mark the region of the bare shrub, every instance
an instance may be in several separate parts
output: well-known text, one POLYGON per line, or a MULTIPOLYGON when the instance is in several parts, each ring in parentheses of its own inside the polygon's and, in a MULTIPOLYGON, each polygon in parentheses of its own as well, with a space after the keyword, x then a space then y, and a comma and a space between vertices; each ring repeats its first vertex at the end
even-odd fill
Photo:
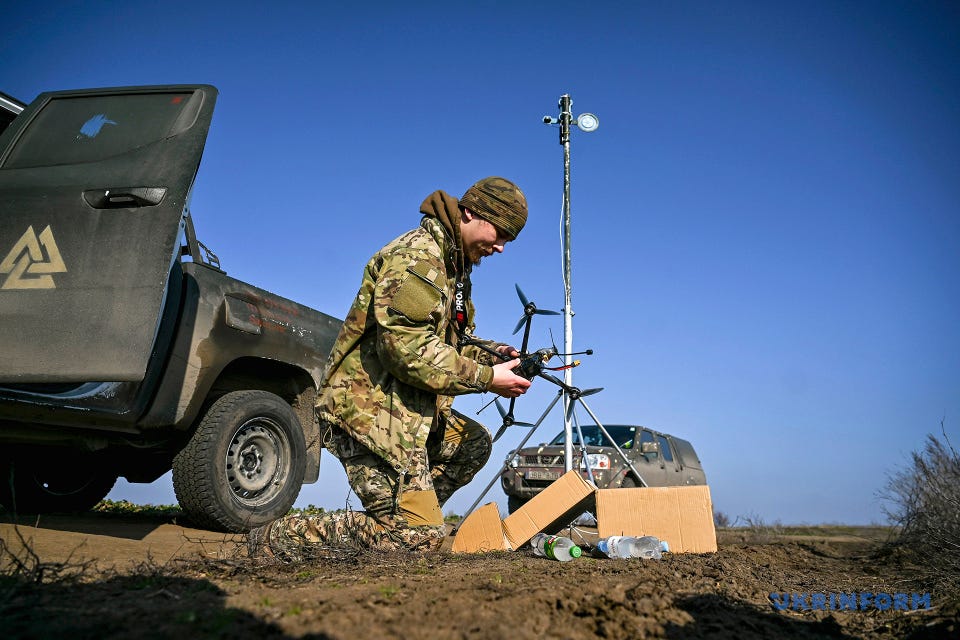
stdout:
POLYGON ((724 512, 718 511, 714 511, 714 523, 717 528, 727 528, 731 526, 732 522, 729 516, 724 512))
POLYGON ((784 526, 778 518, 769 524, 762 518, 754 514, 744 517, 747 528, 754 532, 760 541, 767 543, 775 541, 784 534, 784 526))
POLYGON ((738 516, 730 526, 733 527, 739 527, 743 534, 743 541, 750 544, 770 544, 777 541, 784 533, 784 527, 779 519, 771 523, 767 523, 764 518, 754 512, 748 513, 750 514, 738 516))
POLYGON ((7 610, 16 606, 16 595, 35 587, 52 584, 68 584, 80 581, 92 571, 93 563, 89 561, 77 562, 72 560, 72 552, 64 562, 43 562, 33 548, 30 540, 24 537, 18 526, 13 526, 14 540, 0 538, 0 620, 4 617, 7 610))
POLYGON ((924 450, 911 453, 911 465, 892 474, 880 496, 888 505, 884 510, 890 521, 898 527, 898 533, 891 543, 891 547, 905 554, 922 569, 923 578, 938 586, 960 586, 960 456, 952 446, 941 423, 942 440, 934 435, 928 435, 924 450))

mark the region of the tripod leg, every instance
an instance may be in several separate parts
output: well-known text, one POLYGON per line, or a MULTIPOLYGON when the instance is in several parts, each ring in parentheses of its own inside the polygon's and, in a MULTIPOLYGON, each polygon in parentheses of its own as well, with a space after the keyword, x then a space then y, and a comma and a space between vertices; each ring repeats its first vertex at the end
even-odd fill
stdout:
MULTIPOLYGON (((506 459, 484 490, 466 512, 463 517, 465 520, 479 504, 499 478, 501 473, 509 467, 509 459, 506 459)), ((543 421, 556 404, 562 394, 562 390, 551 402, 524 438, 516 448, 518 450, 523 448, 526 443, 532 436, 543 421)))
POLYGON ((628 456, 624 452, 617 443, 610 435, 586 403, 582 397, 577 399, 585 409, 608 440, 611 441, 618 452, 639 480, 642 486, 645 487, 649 486, 637 470, 628 456))

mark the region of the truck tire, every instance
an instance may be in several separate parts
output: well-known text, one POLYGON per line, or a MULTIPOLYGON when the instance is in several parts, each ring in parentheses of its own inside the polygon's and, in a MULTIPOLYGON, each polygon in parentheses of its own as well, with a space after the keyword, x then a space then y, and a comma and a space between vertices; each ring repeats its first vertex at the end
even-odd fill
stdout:
POLYGON ((217 531, 244 532, 272 521, 286 514, 298 496, 304 476, 306 452, 302 428, 293 410, 282 398, 259 389, 226 393, 209 407, 186 446, 173 459, 173 484, 180 506, 195 524, 217 531))
POLYGON ((10 511, 25 514, 88 511, 105 497, 113 487, 118 477, 117 473, 107 466, 102 458, 93 454, 71 450, 47 449, 42 451, 21 452, 0 461, 0 503, 10 511))

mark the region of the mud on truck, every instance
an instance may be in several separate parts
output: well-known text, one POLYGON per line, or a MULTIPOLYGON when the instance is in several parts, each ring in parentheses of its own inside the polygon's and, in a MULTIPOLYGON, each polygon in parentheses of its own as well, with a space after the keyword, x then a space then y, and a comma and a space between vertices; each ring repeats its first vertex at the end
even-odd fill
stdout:
POLYGON ((0 93, 0 384, 0 504, 15 514, 88 510, 108 494, 119 476, 135 483, 150 483, 172 469, 177 500, 194 523, 211 529, 240 532, 279 517, 290 509, 303 484, 317 481, 321 449, 313 405, 324 363, 341 323, 337 319, 228 276, 213 253, 197 240, 188 205, 216 100, 217 89, 203 84, 49 92, 27 105, 0 93))

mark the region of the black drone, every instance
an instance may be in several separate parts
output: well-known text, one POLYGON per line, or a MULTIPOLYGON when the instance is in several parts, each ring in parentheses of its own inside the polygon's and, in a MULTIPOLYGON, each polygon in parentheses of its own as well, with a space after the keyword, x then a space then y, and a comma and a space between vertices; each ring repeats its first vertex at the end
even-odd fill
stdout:
MULTIPOLYGON (((535 303, 527 299, 519 285, 515 285, 518 296, 524 308, 523 315, 518 322, 513 334, 524 328, 522 343, 519 353, 520 363, 513 369, 514 373, 529 380, 539 376, 558 386, 574 400, 599 392, 603 388, 596 388, 583 390, 568 384, 547 371, 562 371, 579 365, 581 361, 577 360, 570 364, 557 367, 547 367, 548 362, 555 356, 578 355, 592 355, 593 351, 589 349, 581 352, 562 354, 558 352, 555 345, 529 352, 527 350, 533 315, 561 315, 556 311, 538 309, 535 303)), ((496 397, 494 401, 502 418, 502 425, 494 437, 494 443, 511 426, 535 426, 530 423, 516 421, 513 414, 516 398, 512 398, 506 411, 496 397)), ((461 342, 465 345, 474 345, 506 362, 515 358, 500 353, 481 344, 477 340, 468 338, 461 342)), ((488 402, 480 411, 489 406, 488 402)))

